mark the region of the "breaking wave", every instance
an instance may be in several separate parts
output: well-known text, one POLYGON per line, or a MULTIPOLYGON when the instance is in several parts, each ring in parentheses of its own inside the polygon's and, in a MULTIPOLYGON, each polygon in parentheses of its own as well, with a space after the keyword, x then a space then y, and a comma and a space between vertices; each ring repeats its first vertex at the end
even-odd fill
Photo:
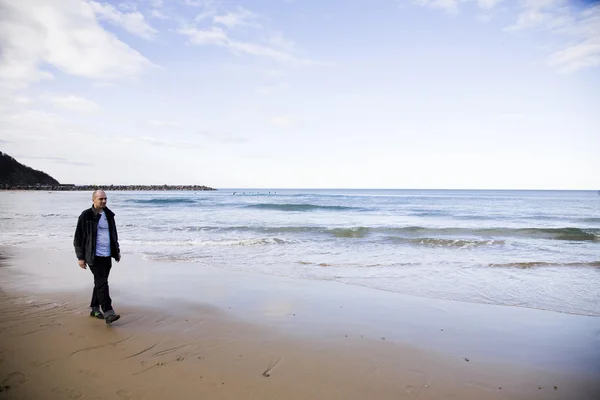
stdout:
POLYGON ((288 204, 290 203, 283 204, 263 203, 258 204, 252 204, 245 207, 250 208, 267 210, 288 211, 300 212, 320 210, 337 211, 356 210, 360 210, 361 208, 342 206, 312 205, 314 204, 288 204))

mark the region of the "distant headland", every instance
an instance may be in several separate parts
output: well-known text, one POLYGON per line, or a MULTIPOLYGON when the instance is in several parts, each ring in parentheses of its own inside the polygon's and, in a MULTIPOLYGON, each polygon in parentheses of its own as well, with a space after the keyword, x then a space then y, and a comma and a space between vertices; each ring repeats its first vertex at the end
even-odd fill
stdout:
POLYGON ((46 173, 29 167, 20 163, 12 157, 4 153, 0 152, 0 190, 16 190, 71 191, 90 191, 98 189, 103 189, 109 191, 193 191, 216 190, 216 189, 202 185, 85 185, 61 184, 55 179, 46 173))
POLYGON ((30 185, 0 184, 0 190, 25 190, 48 191, 92 191, 98 189, 102 189, 108 191, 197 191, 218 190, 216 189, 201 185, 78 185, 70 184, 48 185, 40 185, 42 184, 30 185))

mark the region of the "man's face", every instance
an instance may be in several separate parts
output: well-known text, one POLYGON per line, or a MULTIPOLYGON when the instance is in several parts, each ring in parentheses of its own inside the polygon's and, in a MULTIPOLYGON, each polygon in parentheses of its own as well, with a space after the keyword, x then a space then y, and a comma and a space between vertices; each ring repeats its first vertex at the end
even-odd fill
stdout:
POLYGON ((107 201, 107 197, 104 191, 97 191, 93 196, 93 203, 94 207, 98 210, 102 210, 106 207, 107 201))

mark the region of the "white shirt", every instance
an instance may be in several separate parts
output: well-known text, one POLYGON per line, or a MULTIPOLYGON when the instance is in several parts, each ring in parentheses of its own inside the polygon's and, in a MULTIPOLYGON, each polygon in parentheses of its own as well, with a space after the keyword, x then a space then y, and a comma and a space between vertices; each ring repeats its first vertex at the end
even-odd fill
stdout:
POLYGON ((97 235, 96 248, 96 256, 107 257, 111 256, 109 227, 108 222, 106 216, 102 211, 100 219, 98 223, 97 235))

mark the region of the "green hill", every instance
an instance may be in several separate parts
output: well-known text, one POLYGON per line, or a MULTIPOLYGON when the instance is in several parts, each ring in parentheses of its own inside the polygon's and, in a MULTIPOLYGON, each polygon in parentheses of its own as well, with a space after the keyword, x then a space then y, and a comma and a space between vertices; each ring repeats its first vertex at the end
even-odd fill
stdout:
POLYGON ((59 185, 59 182, 44 172, 33 169, 20 163, 10 156, 4 153, 0 152, 0 184, 11 185, 59 185))

